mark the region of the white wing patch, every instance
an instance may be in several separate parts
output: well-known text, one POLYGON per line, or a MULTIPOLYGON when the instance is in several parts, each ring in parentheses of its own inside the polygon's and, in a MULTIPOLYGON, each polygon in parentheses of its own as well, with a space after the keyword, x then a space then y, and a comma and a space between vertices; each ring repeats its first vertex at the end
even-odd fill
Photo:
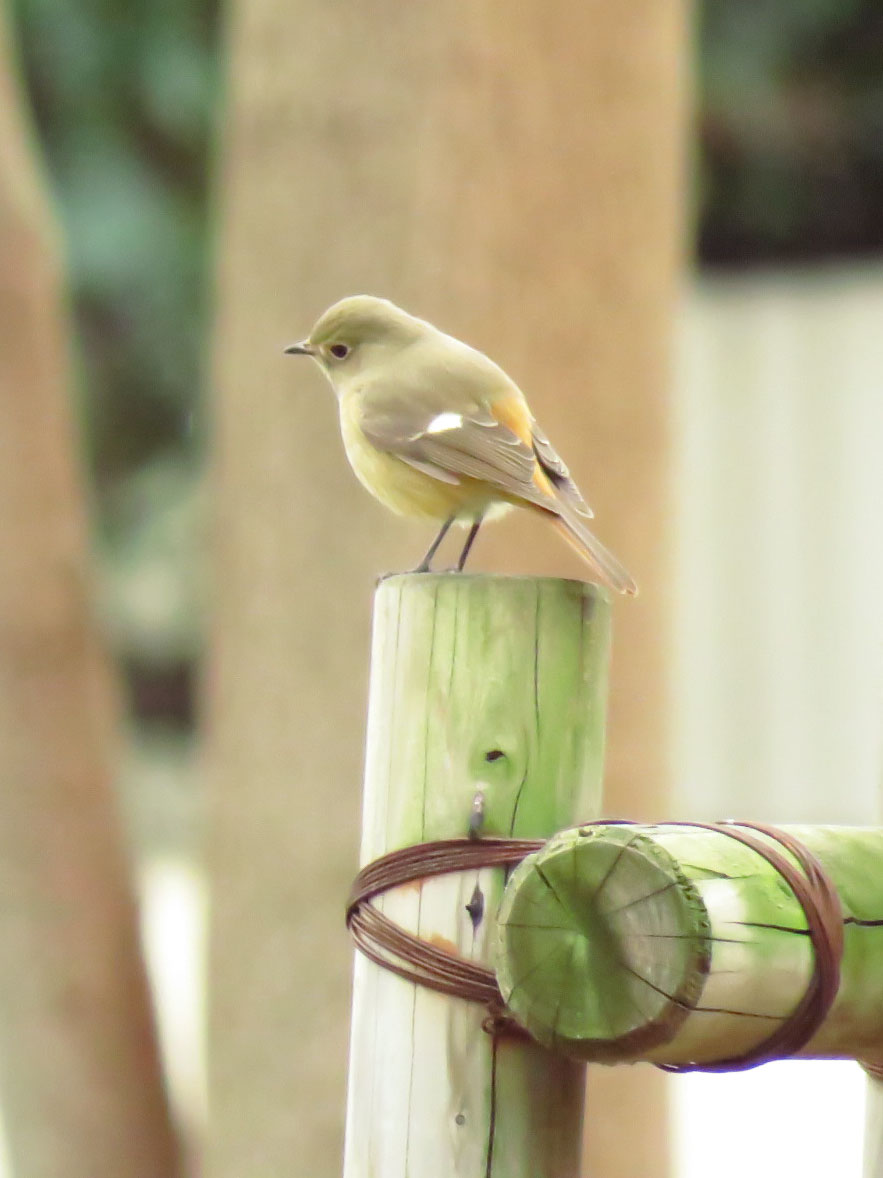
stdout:
POLYGON ((423 432, 427 434, 433 434, 442 433, 461 428, 464 422, 463 415, 454 412, 448 411, 440 414, 433 418, 425 428, 423 432))

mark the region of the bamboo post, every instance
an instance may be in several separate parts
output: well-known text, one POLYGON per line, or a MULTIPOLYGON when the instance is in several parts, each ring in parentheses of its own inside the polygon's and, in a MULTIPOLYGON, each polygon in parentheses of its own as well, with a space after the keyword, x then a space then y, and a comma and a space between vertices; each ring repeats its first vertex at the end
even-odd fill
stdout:
MULTIPOLYGON (((477 807, 483 810, 482 834, 543 837, 599 807, 609 639, 609 602, 601 590, 574 580, 441 575, 399 575, 383 580, 376 594, 361 857, 364 864, 396 848, 468 833, 477 807)), ((585 1068, 529 1041, 491 1037, 481 1027, 487 1012, 479 1005, 445 997, 405 981, 356 954, 344 1178, 419 1177, 572 1178, 579 1170, 585 1068)), ((495 916, 504 881, 501 869, 482 869, 398 888, 376 901, 385 915, 410 931, 480 962, 488 962, 495 916)))
MULTIPOLYGON (((763 855, 720 832, 675 825, 637 827, 613 825, 566 830, 516 869, 506 889, 498 925, 497 968, 501 990, 516 1015, 539 1041, 583 1059, 610 1063, 643 1060, 664 1064, 710 1063, 743 1055, 762 1043, 788 1018, 805 993, 814 965, 804 912, 787 884, 763 855)), ((883 829, 795 826, 785 828, 816 855, 838 890, 843 910, 845 943, 839 992, 824 1022, 800 1054, 807 1057, 849 1057, 875 1064, 883 1063, 883 877, 883 829)))

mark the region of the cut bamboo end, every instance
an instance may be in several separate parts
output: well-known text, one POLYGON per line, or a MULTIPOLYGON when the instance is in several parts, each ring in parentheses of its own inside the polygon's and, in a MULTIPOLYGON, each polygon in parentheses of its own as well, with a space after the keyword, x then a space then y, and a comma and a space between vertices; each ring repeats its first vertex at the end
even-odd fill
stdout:
POLYGON ((515 870, 500 911, 498 976, 503 995, 518 1020, 544 1045, 599 1062, 643 1056, 648 1050, 671 1039, 702 992, 710 961, 710 919, 698 891, 660 843, 628 826, 586 827, 564 832, 515 870))

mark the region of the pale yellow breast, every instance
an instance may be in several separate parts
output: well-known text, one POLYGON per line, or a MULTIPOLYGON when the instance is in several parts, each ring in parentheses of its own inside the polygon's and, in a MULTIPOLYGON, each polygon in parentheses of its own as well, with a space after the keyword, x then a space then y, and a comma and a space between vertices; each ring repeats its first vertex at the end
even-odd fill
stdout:
POLYGON ((353 397, 341 398, 340 409, 341 433, 347 457, 358 479, 387 508, 400 515, 445 520, 455 513, 467 515, 483 508, 496 497, 491 491, 472 480, 464 480, 459 486, 443 482, 411 466, 395 456, 378 450, 366 439, 359 426, 353 397))

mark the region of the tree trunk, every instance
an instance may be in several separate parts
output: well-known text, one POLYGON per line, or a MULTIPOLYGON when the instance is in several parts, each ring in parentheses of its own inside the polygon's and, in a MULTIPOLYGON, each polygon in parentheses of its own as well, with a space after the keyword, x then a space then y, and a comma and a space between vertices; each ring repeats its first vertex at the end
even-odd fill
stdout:
MULTIPOLYGON (((355 483, 340 453, 333 403, 318 374, 279 354, 329 302, 350 292, 383 293, 488 351, 516 377, 598 511, 600 532, 634 569, 644 596, 616 607, 608 811, 659 818, 667 769, 664 735, 666 641, 667 350, 680 238, 683 16, 679 0, 646 0, 630 7, 561 3, 400 5, 382 1, 344 9, 258 0, 237 6, 232 18, 231 96, 222 179, 223 244, 216 343, 216 476, 218 597, 207 687, 214 889, 211 964, 210 1086, 215 1125, 210 1164, 211 1178, 273 1178, 297 1168, 332 1173, 340 1152, 350 948, 339 927, 340 905, 355 859, 372 575, 414 564, 427 540, 423 530, 386 517, 355 483)), ((604 1078, 589 1108, 590 1160, 605 1175, 666 1172, 658 1076, 604 1078), (638 1103, 646 1132, 616 1139, 601 1163, 597 1135, 638 1103)), ((559 540, 521 514, 480 538, 477 564, 496 570, 582 574, 559 540)))
POLYGON ((68 342, 60 277, 60 250, 22 112, 4 14, 0 12, 0 413, 0 780, 0 1069, 4 1115, 14 1173, 45 1178, 168 1178, 178 1172, 177 1153, 160 1072, 151 1010, 139 947, 136 914, 109 777, 109 742, 116 711, 88 600, 86 527, 82 481, 74 460, 76 435, 69 402, 68 342))

